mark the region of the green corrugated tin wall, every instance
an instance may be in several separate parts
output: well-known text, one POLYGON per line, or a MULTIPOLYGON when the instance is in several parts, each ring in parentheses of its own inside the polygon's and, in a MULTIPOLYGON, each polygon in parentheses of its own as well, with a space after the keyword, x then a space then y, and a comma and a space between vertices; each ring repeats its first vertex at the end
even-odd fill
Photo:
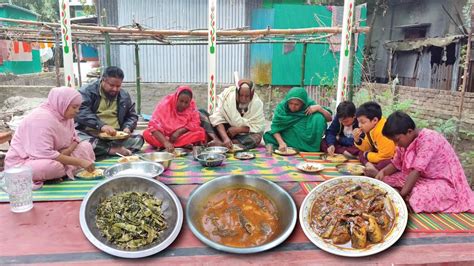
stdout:
POLYGON ((263 3, 263 8, 271 8, 275 6, 273 5, 282 4, 305 4, 308 2, 305 0, 264 0, 263 3))
MULTIPOLYGON (((331 26, 332 13, 326 6, 304 5, 291 5, 284 4, 280 5, 274 5, 274 23, 273 28, 282 29, 292 28, 327 27, 331 26)), ((331 52, 329 44, 307 44, 304 85, 335 85, 338 72, 339 52, 331 52)), ((285 52, 285 44, 274 44, 273 48, 272 67, 272 79, 271 84, 276 85, 299 85, 301 82, 301 66, 303 50, 303 44, 296 44, 292 50, 289 44, 285 52)), ((358 48, 355 56, 354 73, 353 79, 355 85, 360 84, 361 76, 361 63, 363 59, 363 47, 365 38, 365 34, 359 34, 358 43, 358 48)), ((363 20, 362 26, 365 25, 366 11, 363 7, 361 16, 363 20)))

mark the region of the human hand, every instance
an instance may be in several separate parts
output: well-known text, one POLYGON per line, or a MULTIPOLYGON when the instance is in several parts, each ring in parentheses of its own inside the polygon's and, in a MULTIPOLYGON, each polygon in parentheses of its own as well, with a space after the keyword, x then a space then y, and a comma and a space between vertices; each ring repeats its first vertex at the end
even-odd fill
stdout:
POLYGON ((224 146, 230 149, 232 148, 233 144, 232 140, 230 138, 226 138, 223 143, 224 146))
POLYGON ((113 127, 108 125, 104 125, 101 129, 101 131, 106 133, 111 136, 115 136, 116 135, 116 131, 113 127))
POLYGON ((232 138, 236 136, 239 132, 237 127, 230 127, 226 132, 230 139, 231 138, 232 138))
POLYGON ((282 152, 286 152, 288 147, 286 143, 284 142, 280 143, 279 142, 279 146, 278 150, 282 152))
POLYGON ((383 170, 380 170, 375 177, 378 181, 379 180, 383 181, 383 180, 385 176, 385 174, 383 170))
POLYGON ((131 132, 132 131, 128 128, 124 128, 123 131, 124 132, 130 134, 131 132))
POLYGON ((309 106, 305 111, 305 114, 308 115, 310 115, 316 112, 320 111, 321 107, 322 106, 316 105, 311 105, 313 106, 309 106))
POLYGON ((164 147, 166 151, 172 153, 174 152, 174 148, 175 148, 173 144, 170 142, 168 141, 164 143, 164 147))
POLYGON ((73 141, 69 147, 59 150, 60 153, 64 155, 70 156, 77 146, 79 144, 75 141, 73 141))
POLYGON ((79 159, 81 160, 80 165, 83 168, 87 171, 89 172, 93 172, 95 169, 95 167, 94 162, 89 161, 84 159, 79 159))
POLYGON ((175 143, 179 137, 180 135, 178 131, 174 131, 176 132, 173 132, 169 138, 169 140, 171 143, 175 143))
POLYGON ((352 134, 353 132, 354 140, 355 142, 359 142, 360 141, 361 133, 362 135, 362 130, 359 128, 354 128, 352 134))
POLYGON ((331 156, 333 156, 335 152, 335 147, 336 146, 332 145, 328 147, 327 150, 328 154, 331 156))

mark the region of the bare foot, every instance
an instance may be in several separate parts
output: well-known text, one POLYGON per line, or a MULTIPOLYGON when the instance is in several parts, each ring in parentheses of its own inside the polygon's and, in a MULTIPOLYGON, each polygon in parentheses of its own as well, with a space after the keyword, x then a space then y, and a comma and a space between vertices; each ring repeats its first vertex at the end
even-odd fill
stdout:
POLYGON ((365 166, 364 174, 367 176, 371 177, 375 177, 378 173, 379 172, 373 164, 369 162, 365 166))
POLYGON ((118 147, 114 147, 110 148, 109 153, 109 155, 116 155, 116 153, 118 153, 124 156, 129 156, 133 153, 131 151, 127 149, 122 146, 118 147))
POLYGON ((208 146, 223 146, 223 143, 220 141, 215 139, 213 140, 209 142, 208 141, 208 146))

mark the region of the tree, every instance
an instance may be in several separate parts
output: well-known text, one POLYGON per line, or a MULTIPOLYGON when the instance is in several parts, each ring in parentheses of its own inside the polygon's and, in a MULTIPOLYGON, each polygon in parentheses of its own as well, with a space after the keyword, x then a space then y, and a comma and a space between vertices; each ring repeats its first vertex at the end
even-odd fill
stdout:
MULTIPOLYGON (((39 15, 38 20, 48 22, 59 22, 59 2, 56 0, 44 0, 40 1, 36 0, 11 0, 10 2, 15 5, 22 7, 38 14, 39 15)), ((1 1, 4 2, 9 2, 7 1, 1 1)))

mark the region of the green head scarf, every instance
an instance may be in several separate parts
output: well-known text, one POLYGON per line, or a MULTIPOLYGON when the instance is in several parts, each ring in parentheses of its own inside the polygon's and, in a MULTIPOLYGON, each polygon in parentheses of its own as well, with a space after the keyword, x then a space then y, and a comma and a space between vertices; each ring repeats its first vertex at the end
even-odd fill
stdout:
POLYGON ((264 142, 279 145, 273 135, 274 134, 279 132, 288 146, 293 147, 301 151, 319 151, 320 147, 320 143, 327 126, 327 122, 324 116, 319 112, 308 115, 305 114, 306 109, 312 105, 316 104, 314 100, 310 99, 305 89, 301 87, 294 87, 289 91, 284 99, 279 103, 275 109, 270 131, 264 134, 264 142), (303 102, 303 105, 301 109, 295 112, 291 112, 288 106, 288 102, 292 99, 297 99, 303 102))
POLYGON ((301 87, 293 87, 287 94, 285 98, 278 104, 274 112, 271 128, 272 133, 276 133, 282 131, 298 122, 301 118, 306 117, 305 110, 310 106, 315 104, 314 100, 310 99, 305 89, 301 87), (303 106, 299 111, 295 112, 291 112, 288 106, 288 102, 292 99, 297 99, 303 102, 303 106))

